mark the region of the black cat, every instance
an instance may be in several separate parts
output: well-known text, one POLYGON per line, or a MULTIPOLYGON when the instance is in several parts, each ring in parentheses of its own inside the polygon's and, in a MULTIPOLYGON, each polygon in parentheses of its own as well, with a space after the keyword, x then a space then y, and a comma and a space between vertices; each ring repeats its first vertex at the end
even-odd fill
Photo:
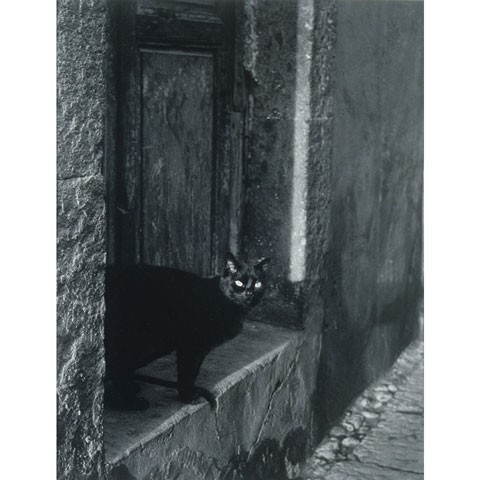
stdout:
POLYGON ((262 259, 253 266, 241 263, 230 252, 227 257, 223 275, 210 278, 202 278, 194 274, 169 268, 147 265, 107 266, 105 299, 106 303, 105 335, 106 374, 109 386, 106 391, 106 405, 112 407, 137 410, 148 408, 148 401, 136 397, 137 391, 134 382, 135 377, 154 383, 170 386, 175 385, 178 389, 180 400, 190 402, 204 391, 194 386, 200 367, 206 355, 215 347, 234 337, 241 331, 246 312, 259 301, 265 290, 265 267, 269 262, 268 258, 262 259), (177 383, 143 377, 134 374, 135 370, 174 351, 177 356, 177 383))

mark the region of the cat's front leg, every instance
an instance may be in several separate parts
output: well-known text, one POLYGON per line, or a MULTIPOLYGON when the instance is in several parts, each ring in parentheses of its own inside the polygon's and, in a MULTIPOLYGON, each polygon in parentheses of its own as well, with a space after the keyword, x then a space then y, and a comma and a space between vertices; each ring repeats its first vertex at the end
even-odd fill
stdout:
POLYGON ((177 364, 178 386, 179 396, 180 400, 186 403, 190 403, 199 398, 199 394, 195 389, 195 381, 198 375, 200 367, 207 353, 203 350, 186 347, 177 349, 177 364))

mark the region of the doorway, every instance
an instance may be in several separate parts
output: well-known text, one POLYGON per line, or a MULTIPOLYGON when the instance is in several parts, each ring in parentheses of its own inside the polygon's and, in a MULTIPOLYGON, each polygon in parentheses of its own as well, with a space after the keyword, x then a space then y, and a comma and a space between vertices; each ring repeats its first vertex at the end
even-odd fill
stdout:
POLYGON ((227 250, 238 250, 241 237, 243 194, 243 138, 246 110, 242 102, 234 104, 235 90, 242 82, 237 73, 235 50, 235 3, 211 0, 177 1, 158 0, 114 1, 110 4, 112 23, 112 70, 107 127, 108 132, 106 173, 107 183, 107 263, 141 263, 167 266, 193 272, 205 276, 217 272, 227 250))

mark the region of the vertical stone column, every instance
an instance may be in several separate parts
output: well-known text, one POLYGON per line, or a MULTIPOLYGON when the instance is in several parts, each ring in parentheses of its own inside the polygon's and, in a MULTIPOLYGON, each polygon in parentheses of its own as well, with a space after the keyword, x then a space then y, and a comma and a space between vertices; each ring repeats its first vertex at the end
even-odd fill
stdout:
POLYGON ((103 477, 103 375, 104 371, 103 348, 103 337, 105 242, 105 190, 103 173, 105 93, 104 65, 106 50, 106 6, 103 0, 62 0, 58 3, 57 74, 57 207, 57 389, 57 479, 97 479, 103 477))
POLYGON ((325 318, 325 292, 327 256, 330 227, 331 176, 333 152, 333 103, 335 79, 336 0, 303 0, 295 1, 247 0, 245 4, 246 21, 244 67, 251 76, 247 187, 244 246, 250 257, 269 255, 273 257, 271 272, 274 283, 271 293, 262 303, 264 320, 285 326, 284 319, 295 319, 286 326, 303 327, 304 333, 293 375, 298 400, 301 404, 306 450, 318 439, 315 410, 318 399, 317 381, 322 340, 322 328, 325 318))
POLYGON ((323 326, 325 321, 326 285, 328 281, 327 268, 330 228, 330 213, 332 190, 331 175, 333 156, 334 91, 336 82, 335 67, 335 51, 337 31, 337 0, 314 0, 312 51, 311 55, 308 151, 306 166, 306 235, 303 298, 303 320, 305 332, 304 344, 299 357, 299 363, 305 383, 309 388, 309 414, 310 423, 309 440, 312 447, 319 440, 318 419, 317 411, 319 399, 317 379, 319 374, 321 352, 323 347, 323 326))
POLYGON ((335 32, 334 14, 335 1, 246 0, 245 7, 246 14, 244 67, 250 74, 250 120, 248 132, 247 192, 246 201, 244 246, 249 257, 271 256, 273 260, 269 273, 273 283, 261 308, 261 316, 267 321, 291 327, 304 327, 306 298, 302 290, 310 288, 312 274, 317 278, 326 248, 330 184, 330 170, 332 139, 331 127, 332 123, 335 32))
MULTIPOLYGON (((289 280, 292 233, 292 205, 295 145, 296 102, 297 61, 297 22, 299 9, 297 2, 272 0, 246 0, 245 5, 246 16, 244 66, 249 75, 249 119, 247 131, 248 143, 247 147, 246 198, 243 245, 249 258, 268 256, 273 257, 269 273, 272 282, 267 297, 260 307, 265 310, 261 315, 258 309, 255 316, 260 315, 267 321, 292 326, 300 323, 298 291, 289 280), (281 311, 285 314, 280 317, 276 312, 281 311)), ((303 69, 299 76, 307 77, 303 69)), ((302 117, 308 119, 308 114, 302 117)))

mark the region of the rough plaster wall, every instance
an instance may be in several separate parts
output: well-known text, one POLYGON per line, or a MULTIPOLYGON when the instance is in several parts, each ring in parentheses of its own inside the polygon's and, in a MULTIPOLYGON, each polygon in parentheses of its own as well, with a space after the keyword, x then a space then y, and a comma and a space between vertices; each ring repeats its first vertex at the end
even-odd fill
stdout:
POLYGON ((271 270, 275 275, 288 275, 290 240, 290 221, 289 217, 292 185, 291 179, 293 160, 293 132, 295 88, 297 27, 297 9, 296 2, 272 0, 250 0, 246 2, 250 28, 247 32, 246 66, 254 79, 251 90, 251 124, 249 129, 250 143, 247 178, 246 232, 245 245, 249 255, 253 258, 270 255, 274 257, 274 263, 271 270))
POLYGON ((306 275, 304 290, 304 308, 305 342, 299 361, 307 384, 311 385, 309 404, 311 410, 309 438, 314 447, 319 438, 317 409, 320 401, 317 381, 319 374, 319 365, 323 339, 322 331, 325 320, 325 285, 328 280, 327 274, 327 254, 329 246, 331 191, 331 171, 333 144, 333 123, 335 76, 335 52, 337 25, 336 0, 324 0, 315 2, 314 31, 312 57, 309 148, 307 195, 307 242, 306 275))
MULTIPOLYGON (((250 119, 248 134, 249 144, 247 170, 244 247, 249 257, 271 256, 273 260, 269 272, 272 283, 261 311, 256 313, 265 321, 291 327, 304 327, 307 316, 304 311, 311 299, 305 300, 301 289, 311 289, 311 276, 318 277, 324 254, 328 220, 332 125, 335 28, 335 2, 330 0, 293 2, 286 0, 250 0, 245 3, 246 18, 244 66, 251 76, 250 119), (304 249, 305 267, 303 281, 291 281, 293 248, 304 249), (297 205, 298 211, 293 211, 295 188, 304 189, 304 199, 297 205), (302 155, 305 159, 297 179, 295 164, 302 155), (300 145, 302 138, 306 139, 306 146, 300 145), (302 222, 306 223, 306 232, 302 228, 302 222)), ((296 265, 296 272, 302 272, 302 265, 296 265)), ((299 255, 298 263, 304 259, 299 255)))
POLYGON ((416 333, 419 301, 422 295, 422 262, 423 80, 423 3, 396 1, 339 1, 338 6, 337 58, 332 179, 331 237, 328 261, 327 308, 319 383, 320 394, 319 401, 321 421, 325 424, 338 416, 350 399, 389 366, 416 333))
POLYGON ((106 10, 104 1, 62 0, 58 4, 57 109, 57 267, 57 477, 64 479, 96 479, 101 477, 103 469, 102 432, 103 398, 103 275, 105 260, 104 232, 105 228, 104 183, 102 172, 104 129, 105 90, 103 66, 106 48, 105 28, 106 10))
MULTIPOLYGON (((270 254, 274 259, 273 274, 284 279, 288 277, 290 260, 292 177, 294 149, 296 65, 297 28, 306 28, 297 24, 296 2, 254 1, 250 7, 250 23, 256 26, 255 34, 247 34, 247 43, 254 52, 247 55, 248 65, 256 82, 253 91, 253 114, 248 185, 247 232, 246 247, 260 256, 270 254)), ((318 438, 314 405, 320 400, 316 386, 320 357, 324 311, 323 287, 326 280, 326 259, 330 218, 331 170, 333 139, 333 101, 335 78, 336 4, 333 0, 317 0, 313 2, 313 17, 307 29, 311 29, 311 45, 310 98, 309 110, 301 111, 308 123, 308 136, 306 202, 306 273, 300 294, 304 330, 294 369, 294 381, 284 382, 295 390, 298 381, 303 393, 297 400, 278 405, 272 413, 271 439, 266 438, 263 447, 272 453, 274 441, 278 443, 284 419, 284 408, 293 411, 303 409, 302 422, 290 422, 291 436, 296 428, 294 444, 300 457, 310 450, 318 438)), ((273 304, 271 316, 276 309, 288 313, 288 303, 277 304, 274 297, 264 302, 273 304)), ((294 475, 293 471, 279 469, 272 478, 281 478, 288 473, 294 475)), ((289 297, 288 282, 280 283, 280 292, 289 297)), ((258 478, 268 478, 268 470, 263 470, 258 478)), ((307 8, 309 2, 300 2, 307 8)), ((262 457, 260 449, 256 458, 262 457)))
POLYGON ((246 255, 251 258, 272 257, 273 261, 269 268, 270 287, 261 311, 257 310, 256 315, 268 322, 287 325, 298 324, 298 293, 288 280, 290 257, 290 239, 294 133, 297 34, 297 2, 272 0, 245 0, 245 37, 244 66, 251 81, 249 85, 249 112, 246 172, 246 190, 243 245, 246 255), (282 311, 286 314, 279 317, 277 311, 282 311))

